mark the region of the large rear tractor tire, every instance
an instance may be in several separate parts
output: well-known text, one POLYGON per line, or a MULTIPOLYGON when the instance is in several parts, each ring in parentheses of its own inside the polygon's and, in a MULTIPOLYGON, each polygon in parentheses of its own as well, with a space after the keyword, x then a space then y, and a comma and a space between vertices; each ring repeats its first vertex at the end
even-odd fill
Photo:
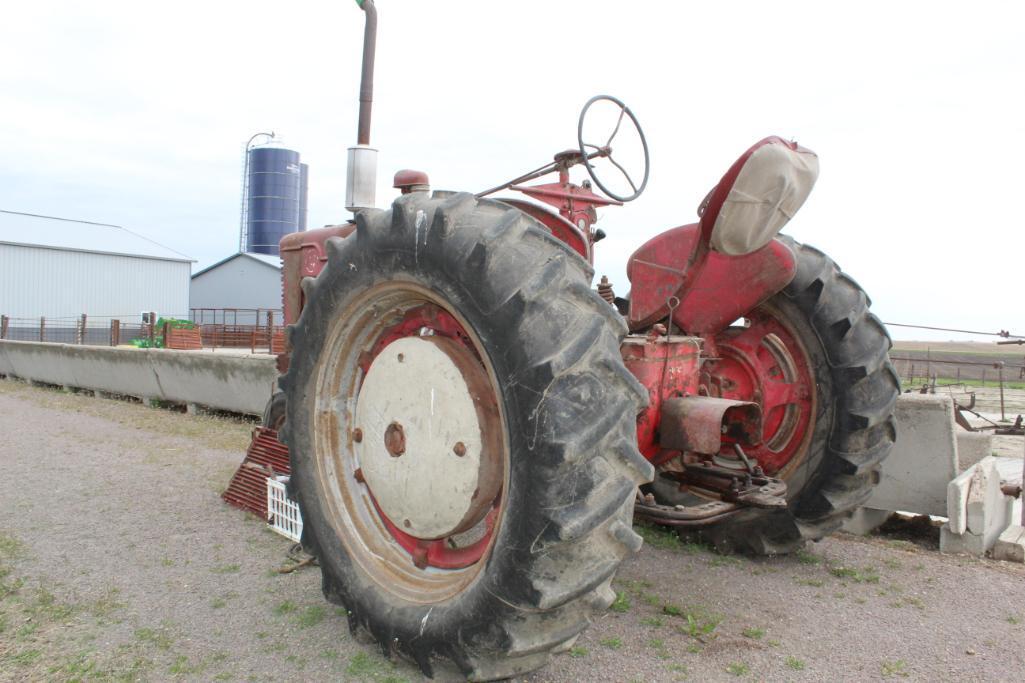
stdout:
MULTIPOLYGON (((769 474, 787 481, 789 506, 783 510, 748 509, 688 536, 711 542, 719 551, 767 555, 789 553, 836 530, 851 513, 867 500, 880 477, 880 465, 895 441, 894 407, 900 383, 887 355, 892 343, 884 326, 869 310, 870 301, 860 286, 822 252, 783 237, 797 256, 797 274, 786 288, 748 316, 749 328, 730 328, 717 338, 723 358, 740 357, 745 346, 759 350, 746 357, 760 357, 769 374, 791 374, 792 386, 802 386, 802 372, 809 389, 778 399, 778 405, 766 405, 771 388, 759 389, 755 396, 734 395, 728 397, 763 401, 763 413, 767 419, 767 441, 756 454, 769 474)), ((665 483, 656 486, 656 497, 667 498, 665 483)))
POLYGON ((291 453, 292 486, 305 518, 303 544, 319 558, 326 599, 346 607, 351 630, 368 632, 387 655, 399 654, 414 660, 427 676, 453 662, 461 677, 487 681, 517 675, 544 665, 553 651, 566 647, 615 597, 609 585, 621 561, 642 544, 630 526, 636 486, 652 477, 652 467, 637 451, 633 423, 646 394, 621 362, 618 343, 627 330, 619 316, 589 287, 592 268, 531 218, 500 203, 460 194, 438 199, 412 193, 397 199, 390 210, 360 212, 355 234, 327 242, 327 265, 318 278, 305 280, 306 307, 290 332, 291 363, 280 383, 287 395, 287 418, 281 434, 291 453))

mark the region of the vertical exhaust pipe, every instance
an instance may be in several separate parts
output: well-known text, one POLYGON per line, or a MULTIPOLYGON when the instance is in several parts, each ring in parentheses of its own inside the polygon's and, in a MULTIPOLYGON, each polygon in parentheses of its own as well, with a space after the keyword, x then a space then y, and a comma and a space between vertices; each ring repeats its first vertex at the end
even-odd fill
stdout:
POLYGON ((375 207, 377 150, 370 146, 370 132, 373 92, 373 76, 376 47, 377 12, 373 0, 356 0, 366 15, 359 101, 360 102, 357 137, 357 145, 348 149, 346 200, 346 208, 352 212, 375 207))

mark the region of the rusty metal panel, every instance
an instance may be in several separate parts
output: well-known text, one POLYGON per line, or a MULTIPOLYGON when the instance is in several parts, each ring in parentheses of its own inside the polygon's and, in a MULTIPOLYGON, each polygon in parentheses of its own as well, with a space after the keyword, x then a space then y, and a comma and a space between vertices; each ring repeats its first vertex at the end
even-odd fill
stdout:
POLYGON ((275 430, 259 427, 254 429, 253 438, 243 461, 221 497, 228 503, 257 515, 263 519, 267 520, 267 479, 272 476, 291 475, 288 448, 279 442, 275 430))

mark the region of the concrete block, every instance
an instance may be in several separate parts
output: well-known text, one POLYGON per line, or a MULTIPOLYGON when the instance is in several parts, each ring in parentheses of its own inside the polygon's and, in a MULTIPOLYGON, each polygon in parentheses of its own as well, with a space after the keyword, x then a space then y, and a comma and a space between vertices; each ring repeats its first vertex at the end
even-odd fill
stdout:
POLYGON ((866 507, 859 507, 854 513, 851 518, 847 519, 844 523, 842 528, 845 532, 858 535, 867 535, 883 524, 893 515, 893 511, 887 510, 882 510, 866 507))
POLYGON ((988 455, 948 484, 948 523, 941 528, 940 552, 966 553, 981 555, 993 548, 1000 536, 1014 520, 1015 500, 1003 494, 1000 487, 1003 479, 998 464, 999 459, 988 455))
POLYGON ((967 530, 967 505, 970 486, 975 473, 975 467, 962 473, 948 483, 947 490, 947 506, 946 515, 948 522, 947 527, 953 534, 964 534, 967 530))
POLYGON ((941 516, 947 515, 947 485, 959 474, 956 445, 953 401, 950 396, 911 394, 901 394, 896 404, 897 441, 891 453, 882 466, 882 477, 872 496, 866 503, 867 507, 885 510, 897 510, 941 516))
POLYGON ((1025 563, 1025 527, 1018 525, 1014 525, 1008 527, 998 538, 992 549, 993 559, 1025 563))
POLYGON ((978 432, 956 431, 957 458, 960 471, 964 471, 984 458, 991 455, 993 450, 993 435, 989 433, 978 432))
POLYGON ((959 534, 952 532, 948 524, 944 524, 941 528, 940 541, 940 552, 951 554, 969 554, 979 556, 985 555, 986 548, 983 536, 967 532, 959 534))

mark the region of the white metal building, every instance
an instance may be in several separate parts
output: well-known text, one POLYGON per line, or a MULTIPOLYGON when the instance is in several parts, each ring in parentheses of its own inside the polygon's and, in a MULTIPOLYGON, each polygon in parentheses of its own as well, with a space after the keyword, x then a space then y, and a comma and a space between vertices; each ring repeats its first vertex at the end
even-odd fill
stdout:
POLYGON ((136 320, 143 311, 153 311, 165 317, 187 317, 192 259, 119 226, 0 210, 0 313, 12 318, 73 317, 84 313, 91 317, 136 320))
MULTIPOLYGON (((244 324, 265 324, 266 320, 255 311, 280 311, 282 304, 280 259, 276 256, 254 253, 236 253, 192 275, 190 294, 190 307, 194 312, 194 320, 205 322, 220 322, 244 324), (237 313, 224 318, 225 311, 218 310, 216 321, 199 309, 237 309, 237 313)), ((282 321, 277 315, 277 325, 282 321)))

